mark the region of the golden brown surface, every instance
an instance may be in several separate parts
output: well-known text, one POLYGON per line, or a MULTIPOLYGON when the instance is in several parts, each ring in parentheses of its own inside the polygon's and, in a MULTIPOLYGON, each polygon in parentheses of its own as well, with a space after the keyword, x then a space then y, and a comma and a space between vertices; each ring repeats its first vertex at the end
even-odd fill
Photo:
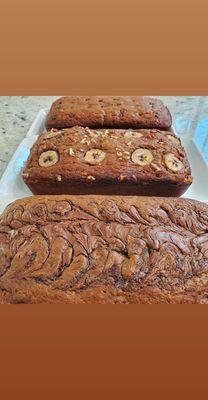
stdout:
POLYGON ((0 220, 0 303, 31 303, 54 302, 77 303, 206 303, 208 296, 208 234, 208 205, 199 202, 184 199, 168 198, 84 196, 36 196, 16 201, 7 207, 0 220))
POLYGON ((23 178, 34 194, 99 194, 148 195, 178 196, 186 190, 192 181, 190 168, 185 151, 180 141, 172 132, 146 129, 134 130, 105 129, 97 130, 78 127, 52 131, 42 134, 34 145, 23 173, 23 178))
POLYGON ((160 100, 154 98, 138 96, 93 96, 89 97, 83 96, 70 96, 60 98, 53 103, 47 117, 46 124, 47 129, 71 127, 78 125, 85 127, 98 128, 106 127, 121 128, 150 128, 167 129, 171 127, 172 121, 171 115, 169 111, 160 100))

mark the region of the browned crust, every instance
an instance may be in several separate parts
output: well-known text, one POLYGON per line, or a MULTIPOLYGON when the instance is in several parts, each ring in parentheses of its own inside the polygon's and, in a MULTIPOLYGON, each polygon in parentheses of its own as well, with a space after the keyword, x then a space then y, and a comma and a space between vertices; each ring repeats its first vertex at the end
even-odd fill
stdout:
POLYGON ((77 125, 94 128, 110 127, 119 128, 148 128, 169 129, 172 124, 172 120, 170 112, 164 105, 162 101, 154 98, 138 96, 93 96, 89 97, 83 96, 71 96, 58 99, 53 103, 47 117, 46 124, 47 129, 71 127, 77 125))
POLYGON ((98 196, 65 196, 35 196, 19 200, 8 206, 0 219, 0 303, 120 303, 140 303, 144 304, 161 303, 208 303, 208 206, 198 201, 173 198, 98 196))
POLYGON ((180 196, 188 188, 192 181, 190 166, 185 152, 178 138, 174 144, 169 138, 176 138, 172 132, 155 130, 136 130, 142 136, 136 139, 125 139, 125 135, 130 130, 117 130, 113 129, 95 130, 79 127, 74 127, 53 132, 56 136, 48 138, 48 133, 42 134, 34 145, 23 173, 23 179, 34 194, 106 194, 141 195, 180 196), (154 158, 152 163, 144 166, 136 165, 132 160, 132 154, 138 148, 146 148, 151 152, 154 158), (105 152, 106 156, 103 161, 95 165, 91 165, 85 162, 85 154, 92 148, 97 148, 105 152), (39 158, 41 154, 50 150, 55 151, 58 156, 58 161, 53 165, 47 168, 39 166, 39 158), (172 153, 183 163, 183 167, 180 171, 174 172, 167 167, 163 157, 168 153, 172 153), (70 148, 73 155, 68 154, 70 148))

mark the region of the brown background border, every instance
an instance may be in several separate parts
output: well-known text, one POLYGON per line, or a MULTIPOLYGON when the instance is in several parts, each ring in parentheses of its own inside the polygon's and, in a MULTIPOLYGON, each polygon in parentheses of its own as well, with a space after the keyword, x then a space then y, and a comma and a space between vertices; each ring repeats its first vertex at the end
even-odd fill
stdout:
MULTIPOLYGON (((139 1, 133 0, 123 1, 61 0, 57 2, 38 0, 20 1, 2 0, 0 12, 0 95, 115 94, 174 95, 208 95, 208 74, 207 1, 167 1, 139 1)), ((207 368, 208 348, 207 344, 208 316, 207 306, 39 306, 0 306, 0 399, 93 399, 139 399, 155 398, 174 399, 207 399, 207 368)))
POLYGON ((45 0, 1 0, 0 17, 0 54, 1 62, 0 89, 1 95, 29 95, 84 94, 104 94, 204 95, 208 95, 207 65, 208 61, 207 42, 207 15, 208 7, 207 0, 113 0, 60 0, 56 2, 45 0))
POLYGON ((84 306, 58 306, 48 305, 20 306, 1 306, 0 314, 1 318, 1 337, 0 346, 1 362, 1 399, 133 399, 207 399, 207 306, 102 306, 94 305, 84 306))

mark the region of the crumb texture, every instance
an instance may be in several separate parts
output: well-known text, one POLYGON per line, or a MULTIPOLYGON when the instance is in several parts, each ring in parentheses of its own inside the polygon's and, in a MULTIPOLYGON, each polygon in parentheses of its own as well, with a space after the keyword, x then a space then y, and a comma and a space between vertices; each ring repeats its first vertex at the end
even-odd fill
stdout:
POLYGON ((53 103, 48 115, 46 122, 47 129, 56 128, 72 127, 76 125, 92 127, 97 128, 108 127, 123 128, 127 127, 138 128, 150 128, 169 129, 172 123, 171 115, 168 109, 166 108, 161 100, 153 98, 137 96, 118 96, 114 97, 110 96, 94 96, 90 97, 78 96, 72 96, 68 97, 63 97, 58 99, 53 103))
POLYGON ((190 200, 171 198, 120 197, 90 196, 35 196, 30 198, 19 200, 7 207, 0 220, 0 303, 40 303, 47 302, 78 303, 208 303, 208 205, 190 200))

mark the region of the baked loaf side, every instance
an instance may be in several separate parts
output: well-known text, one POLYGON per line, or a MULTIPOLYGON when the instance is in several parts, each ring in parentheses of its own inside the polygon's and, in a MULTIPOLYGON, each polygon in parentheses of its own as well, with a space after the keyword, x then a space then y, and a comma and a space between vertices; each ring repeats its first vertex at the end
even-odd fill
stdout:
POLYGON ((195 201, 173 198, 118 197, 92 196, 36 196, 17 201, 7 207, 0 220, 0 303, 40 303, 44 302, 77 303, 208 303, 208 205, 195 201))
POLYGON ((99 194, 148 195, 178 196, 186 190, 192 181, 190 167, 184 150, 181 145, 180 140, 171 132, 155 130, 117 130, 113 129, 95 130, 79 127, 58 130, 54 130, 42 134, 34 145, 23 173, 23 179, 34 194, 99 194))
POLYGON ((94 128, 110 127, 119 128, 147 128, 170 129, 172 122, 171 115, 168 109, 166 108, 161 100, 153 98, 137 96, 120 96, 112 97, 108 96, 104 97, 100 96, 89 97, 79 96, 72 96, 68 97, 63 97, 57 100, 53 103, 46 120, 46 128, 50 130, 52 128, 58 128, 72 127, 76 125, 94 128))

